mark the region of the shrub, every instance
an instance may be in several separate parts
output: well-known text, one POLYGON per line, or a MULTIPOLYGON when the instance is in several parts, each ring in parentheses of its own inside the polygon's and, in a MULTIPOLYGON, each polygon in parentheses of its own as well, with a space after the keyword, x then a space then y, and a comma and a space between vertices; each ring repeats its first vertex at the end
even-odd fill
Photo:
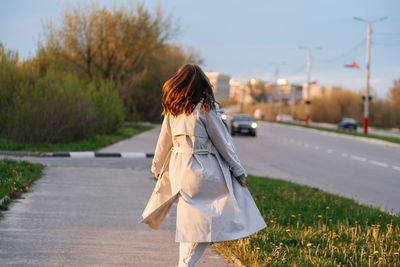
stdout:
POLYGON ((123 104, 118 94, 118 90, 114 90, 113 84, 100 83, 97 87, 80 79, 75 75, 59 72, 48 72, 43 76, 38 75, 31 80, 25 78, 14 84, 14 88, 7 87, 7 91, 13 92, 7 109, 1 110, 2 118, 1 136, 11 140, 30 143, 38 142, 53 143, 75 140, 94 134, 112 132, 122 125, 123 119, 123 104))

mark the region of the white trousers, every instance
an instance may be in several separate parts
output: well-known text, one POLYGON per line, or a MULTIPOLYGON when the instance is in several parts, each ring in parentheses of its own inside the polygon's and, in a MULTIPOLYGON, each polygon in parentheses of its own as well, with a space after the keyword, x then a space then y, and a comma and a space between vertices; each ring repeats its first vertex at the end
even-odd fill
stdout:
POLYGON ((211 243, 207 242, 203 242, 199 243, 195 242, 180 242, 179 249, 179 262, 178 266, 181 267, 195 267, 197 262, 205 251, 208 246, 211 243))

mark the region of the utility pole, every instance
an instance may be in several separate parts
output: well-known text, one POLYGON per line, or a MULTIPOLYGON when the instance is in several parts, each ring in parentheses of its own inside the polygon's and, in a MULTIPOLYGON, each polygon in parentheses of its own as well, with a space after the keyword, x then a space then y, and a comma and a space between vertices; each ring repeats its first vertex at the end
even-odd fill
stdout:
POLYGON ((323 47, 320 46, 312 48, 299 47, 299 49, 304 49, 308 50, 307 61, 307 83, 306 88, 307 92, 306 97, 306 123, 307 127, 309 125, 310 115, 310 103, 311 105, 310 96, 311 70, 311 51, 314 50, 318 50, 322 48, 323 47))
POLYGON ((310 115, 310 103, 311 105, 310 98, 310 91, 311 67, 311 51, 312 50, 308 49, 307 64, 307 90, 306 109, 306 123, 307 127, 309 125, 310 115))
POLYGON ((371 35, 371 24, 377 22, 384 20, 388 18, 387 16, 386 16, 371 22, 358 17, 354 17, 355 20, 359 20, 360 21, 365 22, 368 24, 367 33, 367 41, 366 62, 366 80, 365 95, 363 99, 364 103, 364 135, 368 135, 368 127, 369 111, 370 87, 369 83, 370 79, 370 57, 371 35))
POLYGON ((282 95, 280 86, 278 86, 279 72, 279 67, 280 63, 282 65, 286 64, 285 60, 280 62, 269 62, 270 64, 274 64, 275 66, 275 79, 274 94, 273 98, 274 104, 274 120, 276 120, 278 112, 279 113, 281 113, 282 99, 282 95), (279 104, 277 106, 276 99, 277 98, 279 104))

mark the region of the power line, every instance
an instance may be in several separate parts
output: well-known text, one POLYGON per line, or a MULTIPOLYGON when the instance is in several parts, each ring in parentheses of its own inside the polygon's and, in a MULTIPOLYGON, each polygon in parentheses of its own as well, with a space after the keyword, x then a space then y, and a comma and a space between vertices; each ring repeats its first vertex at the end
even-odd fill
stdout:
POLYGON ((295 71, 286 75, 287 76, 291 76, 299 73, 306 69, 307 64, 305 63, 295 71))
POLYGON ((354 46, 347 51, 341 55, 333 58, 327 59, 317 59, 317 61, 324 62, 332 62, 337 60, 342 59, 347 56, 351 54, 353 51, 358 49, 364 46, 366 41, 366 38, 364 38, 354 46))
POLYGON ((387 43, 375 42, 371 42, 372 44, 380 46, 400 46, 400 43, 387 43))
POLYGON ((400 35, 400 32, 375 32, 374 30, 373 34, 382 35, 400 35))

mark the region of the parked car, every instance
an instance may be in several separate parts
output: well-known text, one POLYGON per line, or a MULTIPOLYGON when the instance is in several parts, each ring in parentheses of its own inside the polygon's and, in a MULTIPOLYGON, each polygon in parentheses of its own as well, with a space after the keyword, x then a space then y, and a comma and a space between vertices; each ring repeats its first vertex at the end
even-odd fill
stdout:
POLYGON ((224 110, 223 109, 219 109, 218 112, 226 128, 228 129, 228 126, 226 120, 227 120, 227 116, 224 110))
POLYGON ((337 130, 345 130, 356 131, 357 129, 357 123, 355 119, 353 118, 343 118, 338 124, 337 128, 339 129, 337 130))
POLYGON ((257 124, 250 115, 246 114, 239 114, 234 116, 233 120, 231 122, 231 135, 233 136, 237 133, 243 133, 248 134, 252 136, 256 136, 256 132, 257 124))
POLYGON ((292 122, 293 120, 291 115, 285 114, 277 114, 276 119, 276 121, 287 122, 292 122))

